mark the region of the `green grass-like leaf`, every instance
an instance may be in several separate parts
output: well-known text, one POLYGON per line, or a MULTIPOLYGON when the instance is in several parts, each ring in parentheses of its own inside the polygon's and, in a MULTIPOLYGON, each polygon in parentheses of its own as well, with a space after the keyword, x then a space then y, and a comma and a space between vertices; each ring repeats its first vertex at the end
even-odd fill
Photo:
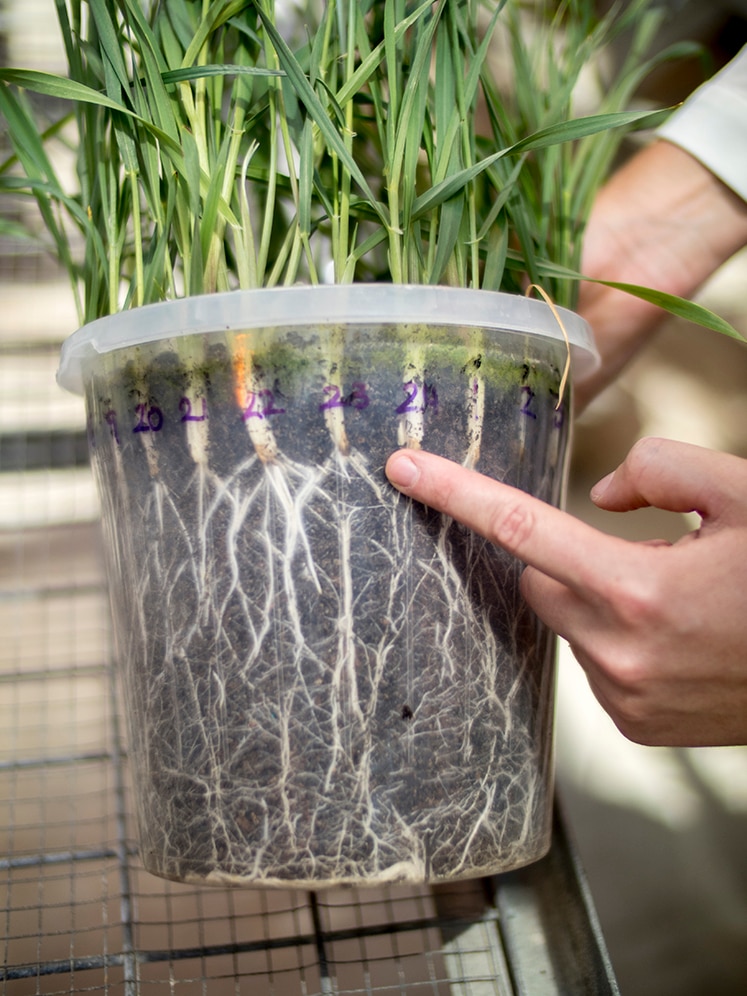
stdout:
POLYGON ((625 292, 659 307, 673 315, 703 327, 743 342, 747 342, 746 338, 727 321, 698 303, 670 294, 635 284, 614 281, 596 280, 595 282, 625 292))
MULTIPOLYGON (((519 291, 526 280, 541 284, 557 303, 574 306, 584 229, 595 196, 629 130, 654 128, 669 110, 639 111, 630 106, 643 79, 661 63, 697 53, 689 42, 649 54, 665 15, 658 0, 608 4, 600 15, 596 0, 459 0, 306 0, 295 6, 297 18, 279 17, 273 0, 55 0, 68 75, 0 68, 0 106, 12 152, 0 166, 0 193, 36 204, 46 244, 66 267, 84 320, 172 295, 319 280, 328 263, 336 280, 395 280, 519 291), (575 107, 580 78, 623 36, 625 53, 617 71, 605 77, 595 114, 581 115, 575 107), (73 162, 75 181, 57 165, 60 151, 73 162), (60 103, 56 121, 44 117, 51 100, 60 103)), ((699 306, 638 287, 614 285, 716 331, 735 336, 733 328, 699 306)))

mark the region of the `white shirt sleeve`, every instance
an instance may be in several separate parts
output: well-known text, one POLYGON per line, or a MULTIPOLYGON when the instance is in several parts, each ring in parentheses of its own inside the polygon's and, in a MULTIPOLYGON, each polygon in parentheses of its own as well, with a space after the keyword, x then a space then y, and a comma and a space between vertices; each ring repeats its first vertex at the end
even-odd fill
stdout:
POLYGON ((747 45, 728 65, 695 91, 658 131, 658 135, 683 148, 700 161, 742 198, 747 201, 747 45))

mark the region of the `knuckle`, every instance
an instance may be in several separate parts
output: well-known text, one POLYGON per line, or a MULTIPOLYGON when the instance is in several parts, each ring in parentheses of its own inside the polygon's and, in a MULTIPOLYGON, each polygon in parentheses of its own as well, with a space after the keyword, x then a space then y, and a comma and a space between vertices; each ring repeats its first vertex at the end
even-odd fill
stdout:
POLYGON ((645 746, 660 746, 667 738, 662 736, 662 723, 660 712, 648 699, 630 698, 618 704, 616 709, 611 715, 618 730, 630 741, 645 746))
POLYGON ((511 552, 519 552, 531 537, 535 527, 535 517, 533 513, 526 505, 516 501, 503 506, 493 514, 491 523, 490 536, 498 544, 511 552))
POLYGON ((618 623, 626 632, 651 632, 651 627, 657 627, 667 615, 668 598, 662 581, 657 572, 653 570, 641 570, 634 573, 627 573, 609 580, 603 599, 613 610, 618 623))
POLYGON ((617 645, 610 647, 608 653, 597 658, 597 667, 605 676, 613 692, 615 703, 621 707, 628 705, 632 707, 644 696, 649 677, 648 663, 644 655, 638 650, 626 650, 617 645))
POLYGON ((643 746, 658 746, 658 738, 652 724, 656 718, 648 715, 642 715, 635 712, 619 712, 611 716, 618 730, 626 739, 643 746))
POLYGON ((651 585, 643 579, 637 578, 617 585, 614 597, 616 609, 619 619, 628 629, 637 630, 643 626, 647 626, 655 614, 655 607, 656 597, 651 585))
POLYGON ((655 473, 661 462, 662 455, 661 451, 662 440, 656 437, 644 437, 639 439, 633 444, 624 461, 624 471, 629 480, 640 484, 646 481, 655 473))
POLYGON ((633 471, 644 471, 659 461, 662 440, 657 437, 648 436, 638 439, 631 448, 626 459, 629 466, 633 471))
POLYGON ((630 656, 626 659, 617 654, 615 659, 599 666, 606 673, 608 692, 606 707, 610 716, 617 728, 626 738, 638 743, 648 742, 657 723, 658 711, 655 706, 655 697, 652 693, 652 674, 645 660, 639 656, 630 656))
POLYGON ((593 664, 598 679, 593 684, 604 689, 603 705, 617 728, 626 738, 636 743, 653 746, 660 742, 666 702, 662 698, 663 688, 655 652, 651 647, 635 641, 627 644, 615 641, 608 644, 604 652, 597 654, 593 664))

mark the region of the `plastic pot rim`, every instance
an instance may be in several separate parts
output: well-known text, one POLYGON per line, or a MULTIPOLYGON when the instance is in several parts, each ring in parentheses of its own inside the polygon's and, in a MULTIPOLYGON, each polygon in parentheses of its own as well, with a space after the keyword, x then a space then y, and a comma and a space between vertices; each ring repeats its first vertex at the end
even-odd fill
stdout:
POLYGON ((600 360, 589 324, 575 312, 557 307, 564 328, 545 301, 509 293, 438 286, 360 283, 356 284, 263 288, 191 296, 127 310, 85 324, 63 343, 57 377, 60 386, 76 394, 84 394, 84 365, 99 355, 164 339, 215 332, 280 327, 302 328, 330 324, 412 324, 467 327, 525 335, 563 342, 567 333, 574 372, 586 373, 598 367, 600 360))

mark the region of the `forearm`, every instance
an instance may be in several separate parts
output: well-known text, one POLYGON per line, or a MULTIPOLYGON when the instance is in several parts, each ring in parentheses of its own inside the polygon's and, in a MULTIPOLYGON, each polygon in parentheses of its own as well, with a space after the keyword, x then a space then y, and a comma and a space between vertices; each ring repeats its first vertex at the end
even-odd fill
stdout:
MULTIPOLYGON (((589 277, 642 284, 689 299, 705 281, 725 261, 747 243, 747 204, 690 154, 665 140, 658 140, 634 156, 609 180, 597 198, 586 234, 582 271, 589 277)), ((579 297, 579 310, 593 327, 602 359, 600 370, 576 384, 577 407, 583 408, 593 396, 614 379, 629 360, 650 337, 665 316, 661 310, 624 293, 596 284, 584 283, 579 297)))

